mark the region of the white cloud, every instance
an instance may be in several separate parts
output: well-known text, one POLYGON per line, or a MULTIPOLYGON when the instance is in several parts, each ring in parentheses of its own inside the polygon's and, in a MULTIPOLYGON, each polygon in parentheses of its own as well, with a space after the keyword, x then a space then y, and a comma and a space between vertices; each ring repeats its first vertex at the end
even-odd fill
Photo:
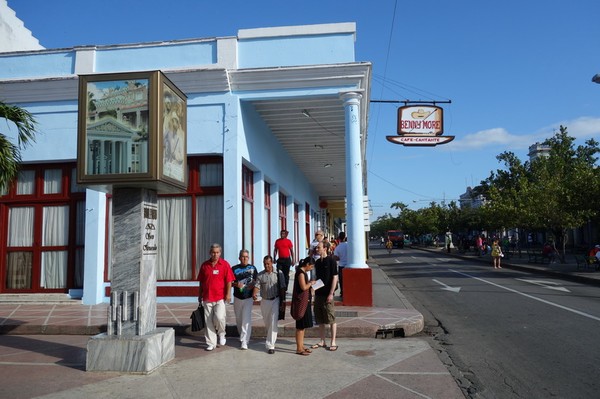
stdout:
POLYGON ((536 141, 533 135, 519 135, 511 134, 503 128, 492 128, 465 135, 457 139, 450 143, 452 150, 457 151, 466 151, 491 147, 496 147, 501 146, 502 149, 517 149, 526 148, 534 142, 536 141))
POLYGON ((483 130, 457 138, 446 147, 455 151, 465 151, 502 146, 503 150, 513 150, 526 149, 531 145, 537 142, 541 142, 553 136, 559 129, 561 125, 566 127, 570 136, 583 140, 594 137, 600 137, 600 118, 590 117, 581 117, 567 121, 562 121, 542 128, 533 134, 513 134, 502 128, 494 128, 483 130))

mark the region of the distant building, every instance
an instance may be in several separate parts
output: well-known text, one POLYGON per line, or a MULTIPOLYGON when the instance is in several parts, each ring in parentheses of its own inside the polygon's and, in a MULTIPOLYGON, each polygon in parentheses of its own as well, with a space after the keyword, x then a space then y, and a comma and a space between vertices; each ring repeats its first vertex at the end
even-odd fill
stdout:
POLYGON ((465 207, 475 208, 479 208, 484 204, 486 200, 484 196, 480 194, 477 195, 471 187, 467 187, 466 192, 459 196, 459 203, 461 208, 467 208, 465 207))
POLYGON ((551 149, 549 145, 541 144, 536 142, 536 143, 530 146, 528 156, 529 156, 529 160, 532 161, 538 158, 543 156, 545 157, 549 156, 550 150, 551 149))

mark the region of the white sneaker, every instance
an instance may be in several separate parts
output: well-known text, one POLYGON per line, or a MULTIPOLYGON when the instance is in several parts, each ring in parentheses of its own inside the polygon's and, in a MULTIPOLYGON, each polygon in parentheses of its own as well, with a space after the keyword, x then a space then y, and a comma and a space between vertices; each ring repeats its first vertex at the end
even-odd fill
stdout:
POLYGON ((219 345, 221 346, 225 346, 226 344, 226 340, 225 335, 221 335, 220 337, 219 335, 219 345))
POLYGON ((243 342, 241 344, 241 349, 243 350, 247 350, 248 348, 247 344, 243 342))
POLYGON ((204 349, 207 351, 211 351, 214 350, 214 347, 212 346, 208 346, 204 349))

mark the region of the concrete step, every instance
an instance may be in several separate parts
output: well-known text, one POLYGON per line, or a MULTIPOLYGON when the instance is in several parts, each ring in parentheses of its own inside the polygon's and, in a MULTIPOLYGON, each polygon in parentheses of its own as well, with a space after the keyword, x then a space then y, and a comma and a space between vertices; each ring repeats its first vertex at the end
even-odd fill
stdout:
POLYGON ((56 304, 65 305, 70 304, 77 305, 81 305, 81 299, 73 299, 69 294, 38 294, 34 293, 32 294, 0 294, 0 304, 39 304, 43 305, 50 304, 56 304))

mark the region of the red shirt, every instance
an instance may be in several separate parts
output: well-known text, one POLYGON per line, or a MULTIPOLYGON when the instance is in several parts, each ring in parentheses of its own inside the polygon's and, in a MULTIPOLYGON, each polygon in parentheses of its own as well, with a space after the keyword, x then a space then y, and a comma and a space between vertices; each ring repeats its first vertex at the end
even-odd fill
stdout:
POLYGON ((209 259, 201 265, 198 277, 199 282, 202 287, 202 299, 206 302, 216 302, 220 300, 225 299, 227 283, 235 281, 235 278, 230 265, 226 260, 220 258, 213 267, 209 259))
POLYGON ((277 257, 286 258, 290 258, 291 256, 291 252, 293 248, 293 245, 291 241, 287 238, 280 238, 276 240, 275 244, 275 248, 277 252, 277 257))

